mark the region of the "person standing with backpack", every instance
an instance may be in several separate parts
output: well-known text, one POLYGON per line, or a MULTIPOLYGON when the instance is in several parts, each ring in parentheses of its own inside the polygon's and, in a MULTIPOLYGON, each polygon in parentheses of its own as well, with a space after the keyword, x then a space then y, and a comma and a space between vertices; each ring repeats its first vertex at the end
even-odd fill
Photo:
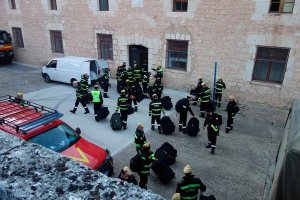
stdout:
POLYGON ((122 125, 124 129, 127 129, 128 110, 129 104, 129 100, 127 96, 126 97, 126 93, 125 90, 122 90, 119 98, 118 99, 116 110, 117 113, 120 109, 120 113, 122 121, 122 125))
POLYGON ((221 116, 216 113, 213 113, 210 109, 209 111, 208 109, 207 114, 203 127, 203 128, 207 127, 208 143, 206 147, 207 148, 211 148, 211 154, 214 154, 215 152, 217 137, 219 134, 219 130, 220 130, 219 126, 222 124, 222 116, 221 116))
POLYGON ((187 121, 187 113, 190 112, 190 113, 194 118, 194 114, 190 106, 190 105, 189 101, 193 101, 192 96, 188 95, 187 98, 183 98, 178 101, 175 106, 176 111, 179 113, 179 132, 181 132, 182 131, 184 135, 186 133, 187 125, 186 127, 187 121))
POLYGON ((99 85, 97 82, 94 86, 94 90, 88 95, 90 95, 89 99, 92 100, 94 107, 94 112, 95 120, 99 122, 98 113, 101 108, 103 104, 103 100, 101 92, 99 89, 99 85))
POLYGON ((216 82, 215 93, 215 99, 217 102, 218 107, 221 107, 222 95, 223 90, 226 89, 226 86, 222 79, 223 78, 218 78, 218 81, 216 82))
POLYGON ((137 153, 140 153, 140 151, 145 143, 147 143, 144 131, 144 124, 140 122, 139 124, 138 122, 137 128, 135 132, 135 144, 137 153))
POLYGON ((140 152, 141 160, 141 165, 140 169, 138 173, 140 177, 140 179, 139 186, 142 188, 147 189, 148 177, 150 173, 151 166, 152 164, 156 159, 153 152, 151 151, 150 150, 150 143, 145 143, 142 148, 140 152))
POLYGON ((230 130, 233 130, 233 120, 235 115, 239 112, 239 108, 237 104, 234 99, 234 96, 230 95, 229 98, 229 102, 228 102, 226 110, 228 114, 226 130, 226 133, 229 133, 230 130))
POLYGON ((161 118, 161 114, 162 112, 165 116, 164 108, 163 107, 160 99, 158 99, 158 95, 157 94, 153 94, 153 99, 149 105, 149 116, 151 116, 151 129, 154 130, 155 130, 155 121, 157 122, 158 130, 160 135, 162 133, 161 128, 160 122, 161 118))

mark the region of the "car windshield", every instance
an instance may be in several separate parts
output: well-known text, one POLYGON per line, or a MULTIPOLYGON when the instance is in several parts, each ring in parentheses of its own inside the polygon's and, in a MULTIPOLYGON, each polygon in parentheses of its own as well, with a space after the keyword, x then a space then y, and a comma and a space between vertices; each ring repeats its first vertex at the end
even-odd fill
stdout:
POLYGON ((12 42, 11 41, 9 34, 8 34, 4 32, 0 32, 0 44, 4 44, 12 42))
POLYGON ((69 127, 64 124, 62 124, 58 126, 42 133, 28 140, 30 142, 39 144, 47 148, 57 152, 60 152, 66 149, 72 145, 77 141, 78 141, 80 137, 69 127))

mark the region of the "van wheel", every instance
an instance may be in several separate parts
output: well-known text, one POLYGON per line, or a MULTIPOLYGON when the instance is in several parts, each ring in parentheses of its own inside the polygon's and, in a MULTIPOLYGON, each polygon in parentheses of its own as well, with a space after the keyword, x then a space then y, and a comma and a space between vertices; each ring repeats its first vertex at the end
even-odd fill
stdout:
POLYGON ((51 81, 51 80, 48 74, 44 74, 43 76, 44 80, 46 83, 50 83, 51 81))
POLYGON ((70 83, 73 87, 73 82, 78 80, 74 79, 76 78, 72 78, 70 81, 70 83))

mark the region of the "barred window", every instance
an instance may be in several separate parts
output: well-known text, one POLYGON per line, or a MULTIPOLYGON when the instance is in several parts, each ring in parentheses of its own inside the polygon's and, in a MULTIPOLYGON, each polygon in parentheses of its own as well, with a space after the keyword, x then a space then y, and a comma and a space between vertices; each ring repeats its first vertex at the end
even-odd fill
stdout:
POLYGON ((289 52, 290 50, 286 48, 266 47, 258 47, 255 61, 253 75, 252 80, 256 80, 261 81, 282 84, 284 78, 289 52))
POLYGON ((13 37, 14 41, 14 45, 15 47, 24 48, 24 44, 23 39, 22 32, 21 28, 13 27, 12 28, 13 37))
POLYGON ((168 40, 167 43, 167 68, 169 68, 181 70, 186 70, 187 68, 188 49, 188 41, 174 40, 168 40))
POLYGON ((188 0, 173 0, 173 12, 187 12, 188 6, 188 0))
POLYGON ((98 57, 101 58, 103 58, 109 60, 113 60, 113 50, 112 35, 108 34, 97 34, 98 57))
POLYGON ((50 0, 49 4, 50 2, 50 10, 57 10, 57 4, 56 0, 50 0))
POLYGON ((295 0, 271 0, 269 12, 282 13, 291 13, 293 12, 294 4, 295 4, 295 0))
POLYGON ((52 52, 55 53, 64 53, 63 46, 62 36, 62 32, 60 31, 54 30, 50 30, 50 34, 51 42, 52 52))

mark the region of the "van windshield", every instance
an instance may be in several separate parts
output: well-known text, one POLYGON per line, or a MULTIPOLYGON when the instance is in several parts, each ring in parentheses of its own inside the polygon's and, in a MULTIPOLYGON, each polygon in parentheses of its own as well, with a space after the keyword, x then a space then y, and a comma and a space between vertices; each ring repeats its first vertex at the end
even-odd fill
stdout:
POLYGON ((9 34, 3 31, 0 31, 0 44, 5 44, 9 43, 10 45, 11 41, 11 38, 9 34))
POLYGON ((46 131, 28 140, 30 142, 39 144, 47 148, 57 152, 61 152, 76 143, 80 138, 72 129, 64 124, 61 124, 61 125, 46 131))

